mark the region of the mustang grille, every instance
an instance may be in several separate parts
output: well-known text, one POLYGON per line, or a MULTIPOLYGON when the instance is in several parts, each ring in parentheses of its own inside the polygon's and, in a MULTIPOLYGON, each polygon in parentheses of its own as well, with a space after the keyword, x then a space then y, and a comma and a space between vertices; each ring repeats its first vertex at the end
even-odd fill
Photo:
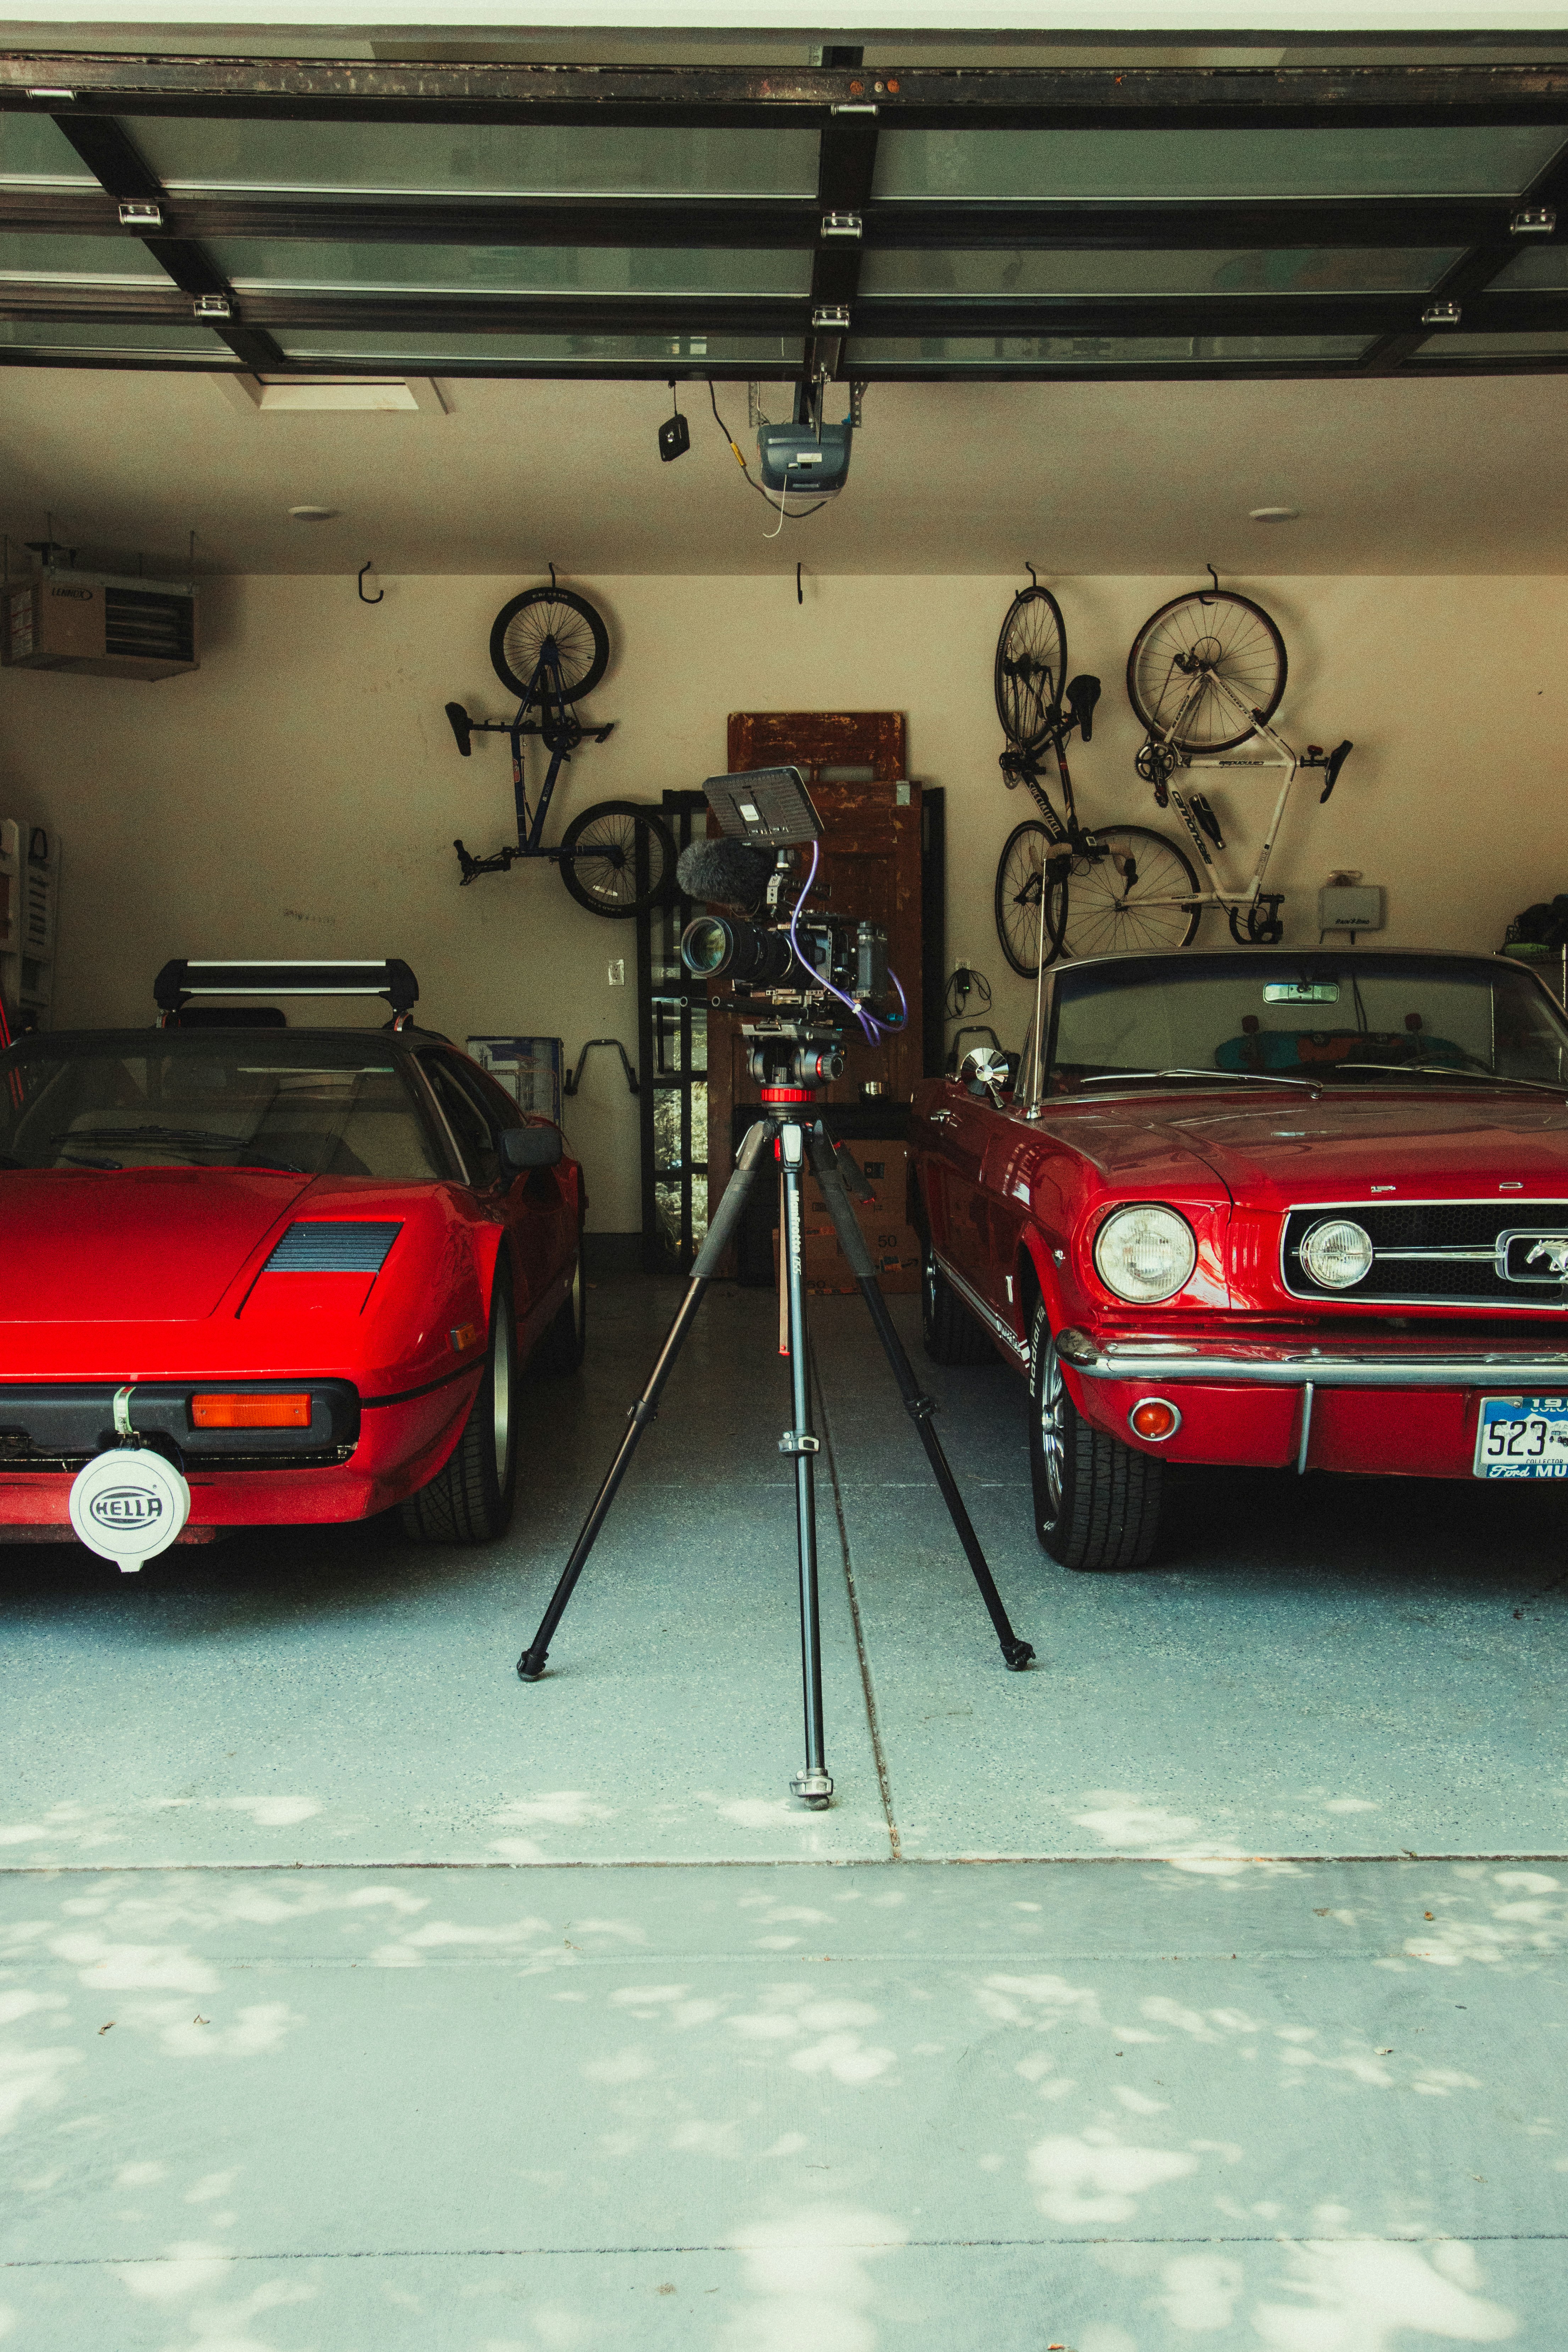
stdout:
POLYGON ((379 1272, 401 1227, 400 1223, 302 1221, 291 1224, 270 1254, 264 1272, 379 1272))
POLYGON ((1494 1202, 1382 1203, 1291 1210, 1286 1220, 1283 1254, 1284 1286, 1295 1295, 1394 1303, 1449 1301, 1493 1306, 1568 1307, 1568 1270, 1552 1272, 1552 1259, 1568 1263, 1568 1247, 1528 1262, 1538 1235, 1568 1243, 1568 1204, 1503 1199, 1494 1202), (1301 1263, 1300 1245, 1314 1224, 1336 1217, 1351 1217, 1367 1232, 1373 1247, 1373 1265, 1360 1284, 1335 1291, 1315 1282, 1301 1263))

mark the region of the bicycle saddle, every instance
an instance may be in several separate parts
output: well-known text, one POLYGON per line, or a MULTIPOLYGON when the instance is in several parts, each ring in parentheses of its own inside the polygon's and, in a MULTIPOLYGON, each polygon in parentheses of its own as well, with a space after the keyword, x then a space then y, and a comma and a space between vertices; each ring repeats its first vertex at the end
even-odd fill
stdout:
POLYGON ((449 702, 445 705, 445 712, 452 728, 459 753, 465 757, 470 756, 472 722, 465 707, 458 702, 449 702))
POLYGON ((1345 739, 1328 755, 1324 762, 1325 781, 1320 797, 1320 804, 1327 801, 1333 790, 1340 772, 1354 744, 1350 739, 1345 739))
POLYGON ((1079 727, 1083 740, 1086 744, 1091 740, 1093 711, 1100 695, 1101 688, 1100 678, 1081 673, 1068 683, 1065 695, 1072 718, 1079 727))

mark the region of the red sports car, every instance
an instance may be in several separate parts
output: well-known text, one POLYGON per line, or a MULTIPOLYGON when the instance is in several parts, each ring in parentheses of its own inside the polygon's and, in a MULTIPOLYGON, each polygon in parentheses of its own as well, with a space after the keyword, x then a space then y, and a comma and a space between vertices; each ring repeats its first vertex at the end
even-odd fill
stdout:
POLYGON ((912 1162, 925 1247, 923 1316, 927 1349, 941 1362, 981 1361, 994 1347, 1029 1380, 1028 1429, 1037 1528, 1044 1549, 1070 1569, 1133 1568, 1152 1554, 1166 1462, 1428 1476, 1568 1478, 1568 1018, 1535 976, 1500 958, 1352 950, 1109 956, 1051 970, 1015 1087, 1001 1055, 970 1055, 960 1080, 929 1081, 916 1093, 912 1162))
POLYGON ((583 1181, 553 1123, 526 1115, 500 1086, 444 1038, 408 1025, 406 966, 368 967, 404 1008, 386 1029, 244 1025, 184 1025, 258 1018, 191 1006, 195 987, 303 993, 368 987, 365 967, 170 966, 159 983, 172 1027, 29 1034, 0 1055, 0 1521, 7 1536, 75 1532, 103 1555, 135 1568, 184 1531, 188 1541, 227 1527, 359 1519, 399 1503, 410 1532, 429 1540, 484 1541, 505 1531, 517 1481, 516 1372, 528 1356, 566 1371, 584 1353, 583 1181))

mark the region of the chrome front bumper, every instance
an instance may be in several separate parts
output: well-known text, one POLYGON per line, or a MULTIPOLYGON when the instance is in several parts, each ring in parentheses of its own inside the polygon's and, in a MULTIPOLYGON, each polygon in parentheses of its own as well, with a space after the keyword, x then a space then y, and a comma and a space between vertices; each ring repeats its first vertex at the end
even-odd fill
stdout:
POLYGON ((1510 1392, 1544 1390, 1568 1393, 1568 1350, 1510 1352, 1448 1349, 1440 1353, 1351 1348, 1321 1349, 1209 1339, 1195 1342, 1139 1338, 1098 1343, 1074 1328, 1058 1335, 1056 1352, 1067 1367, 1091 1379, 1164 1383, 1199 1381, 1313 1388, 1488 1389, 1510 1392))

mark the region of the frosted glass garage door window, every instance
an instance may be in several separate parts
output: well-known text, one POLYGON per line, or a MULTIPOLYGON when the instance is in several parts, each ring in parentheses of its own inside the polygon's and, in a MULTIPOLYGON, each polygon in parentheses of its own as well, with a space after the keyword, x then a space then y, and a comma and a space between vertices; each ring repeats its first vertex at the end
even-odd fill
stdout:
POLYGON ((282 189, 304 192, 478 194, 811 195, 816 192, 818 141, 816 130, 537 124, 362 123, 136 118, 127 125, 141 152, 170 189, 282 189))
POLYGON ((224 275, 237 288, 496 293, 719 293, 804 296, 810 290, 811 256, 808 250, 539 247, 218 238, 207 247, 224 275))
POLYGON ((47 115, 0 112, 0 184, 69 184, 96 189, 99 184, 66 137, 47 115))
POLYGON ((404 332, 398 330, 279 329, 277 335, 290 360, 325 362, 336 359, 378 362, 391 367, 427 366, 437 362, 511 364, 543 363, 641 363, 704 359, 787 370, 798 365, 801 339, 729 334, 703 336, 441 333, 404 332))
POLYGON ((1143 297, 1191 294, 1321 294, 1426 290, 1458 257, 1458 249, 1237 249, 1150 251, 1060 248, 1019 250, 872 248, 866 255, 859 286, 862 295, 944 295, 1004 299, 1020 296, 1143 297))
POLYGON ((1023 336, 901 338, 858 335, 850 345, 849 366, 946 367, 1024 366, 1102 369, 1184 365, 1203 366, 1355 362, 1369 346, 1366 336, 1023 336))
POLYGON ((1124 130, 923 130, 884 127, 879 144, 875 194, 886 198, 1150 200, 1518 194, 1532 181, 1568 138, 1566 121, 1561 124, 1354 128, 1186 128, 1124 130))

